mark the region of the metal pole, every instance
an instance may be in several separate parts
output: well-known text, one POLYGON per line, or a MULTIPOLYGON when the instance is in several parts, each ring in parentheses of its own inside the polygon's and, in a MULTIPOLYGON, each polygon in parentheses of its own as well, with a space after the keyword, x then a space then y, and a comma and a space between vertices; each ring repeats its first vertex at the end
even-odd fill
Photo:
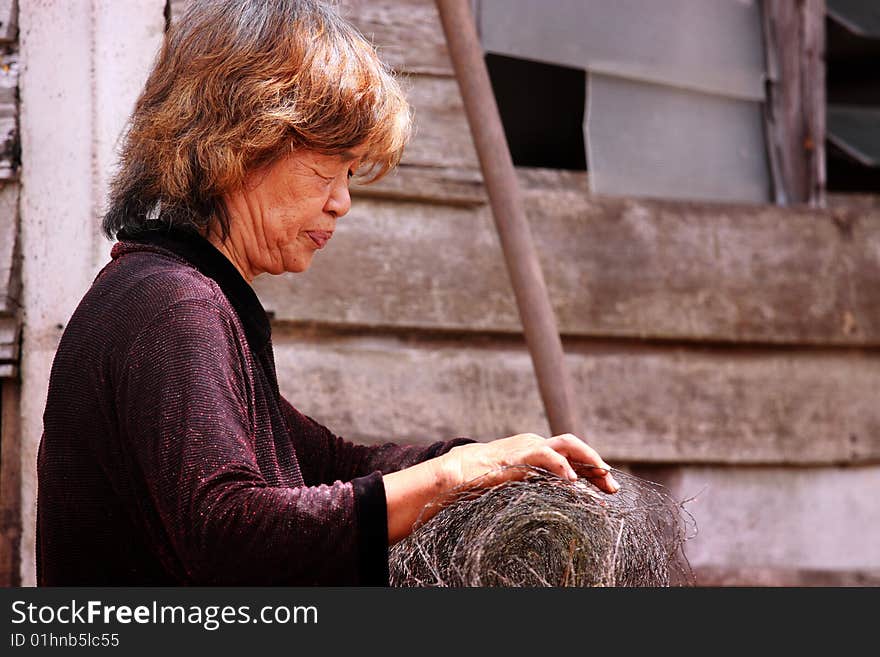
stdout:
POLYGON ((578 433, 581 429, 574 406, 573 388, 565 366, 562 346, 555 318, 519 192, 518 182, 478 38, 469 0, 436 0, 451 58, 462 96, 514 292, 542 398, 552 433, 578 433))

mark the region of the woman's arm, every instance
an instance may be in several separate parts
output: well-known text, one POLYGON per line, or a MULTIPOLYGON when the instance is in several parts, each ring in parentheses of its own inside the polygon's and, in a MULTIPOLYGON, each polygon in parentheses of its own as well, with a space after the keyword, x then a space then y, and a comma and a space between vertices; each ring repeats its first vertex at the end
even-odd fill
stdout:
MULTIPOLYGON (((190 299, 178 302, 150 321, 133 341, 118 375, 116 403, 121 433, 122 463, 109 474, 135 482, 135 490, 144 491, 131 499, 130 513, 169 573, 187 584, 363 584, 367 573, 375 571, 386 540, 383 481, 378 475, 320 486, 283 487, 268 483, 258 462, 252 387, 244 357, 228 309, 209 299, 190 299), (377 523, 364 520, 377 514, 360 514, 364 500, 379 498, 382 515, 377 523), (375 557, 372 569, 363 566, 366 552, 375 557)), ((270 458, 264 444, 261 458, 270 458)))
POLYGON ((454 447, 475 442, 471 439, 462 437, 444 441, 439 441, 426 445, 413 445, 390 443, 378 445, 361 445, 346 441, 312 418, 302 413, 282 397, 283 409, 306 482, 310 484, 329 484, 337 480, 346 481, 378 471, 384 474, 398 471, 446 453, 454 447))
MULTIPOLYGON (((482 444, 463 438, 421 446, 388 444, 372 446, 358 445, 343 440, 284 400, 285 412, 306 479, 312 483, 330 483, 337 480, 344 481, 378 471, 383 474, 386 499, 389 543, 393 544, 408 535, 416 521, 428 519, 438 509, 427 506, 455 488, 485 474, 512 465, 531 465, 540 467, 568 478, 577 478, 568 460, 596 466, 594 482, 606 492, 616 492, 618 485, 609 472, 610 468, 590 446, 571 434, 560 435, 547 440, 534 434, 523 434, 482 444)), ((480 481, 485 486, 522 474, 516 470, 502 471, 480 481)))

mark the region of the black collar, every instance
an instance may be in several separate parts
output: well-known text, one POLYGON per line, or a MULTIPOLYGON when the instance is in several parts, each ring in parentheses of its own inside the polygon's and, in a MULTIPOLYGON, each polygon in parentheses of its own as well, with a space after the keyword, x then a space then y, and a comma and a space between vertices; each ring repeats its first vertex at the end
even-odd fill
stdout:
POLYGON ((122 229, 117 236, 120 241, 150 244, 169 251, 190 264, 200 272, 217 283, 235 310, 245 330, 249 345, 256 353, 264 348, 271 336, 271 328, 267 314, 252 287, 242 276, 229 259, 218 250, 208 241, 195 232, 176 229, 167 229, 132 232, 122 229))

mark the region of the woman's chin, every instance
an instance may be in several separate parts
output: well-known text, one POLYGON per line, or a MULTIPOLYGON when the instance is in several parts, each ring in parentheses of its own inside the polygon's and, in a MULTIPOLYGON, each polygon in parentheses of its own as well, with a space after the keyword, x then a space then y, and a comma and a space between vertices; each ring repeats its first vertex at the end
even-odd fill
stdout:
POLYGON ((305 255, 301 254, 294 256, 285 258, 283 264, 279 271, 270 271, 269 273, 275 274, 290 273, 301 273, 306 271, 311 265, 313 254, 310 253, 305 255))

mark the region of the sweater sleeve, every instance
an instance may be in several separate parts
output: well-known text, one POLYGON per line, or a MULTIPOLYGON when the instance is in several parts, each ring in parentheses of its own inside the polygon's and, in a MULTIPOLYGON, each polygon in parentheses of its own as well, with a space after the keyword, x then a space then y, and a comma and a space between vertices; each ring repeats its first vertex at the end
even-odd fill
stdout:
POLYGON ((445 441, 439 441, 426 445, 409 445, 390 443, 375 445, 362 445, 349 442, 337 436, 320 423, 299 411, 286 400, 282 398, 285 416, 295 442, 295 448, 307 483, 329 483, 336 480, 347 481, 376 472, 384 474, 397 471, 446 453, 455 446, 475 442, 469 438, 461 437, 445 441))
POLYGON ((255 441, 252 382, 245 357, 228 310, 210 298, 179 301, 149 323, 132 342, 119 376, 116 396, 127 472, 123 475, 140 478, 150 494, 137 502, 139 519, 166 568, 188 584, 233 585, 287 585, 367 583, 362 578, 365 555, 380 558, 388 537, 368 536, 358 522, 358 498, 362 506, 385 492, 380 477, 293 488, 269 486, 260 472, 255 441))

